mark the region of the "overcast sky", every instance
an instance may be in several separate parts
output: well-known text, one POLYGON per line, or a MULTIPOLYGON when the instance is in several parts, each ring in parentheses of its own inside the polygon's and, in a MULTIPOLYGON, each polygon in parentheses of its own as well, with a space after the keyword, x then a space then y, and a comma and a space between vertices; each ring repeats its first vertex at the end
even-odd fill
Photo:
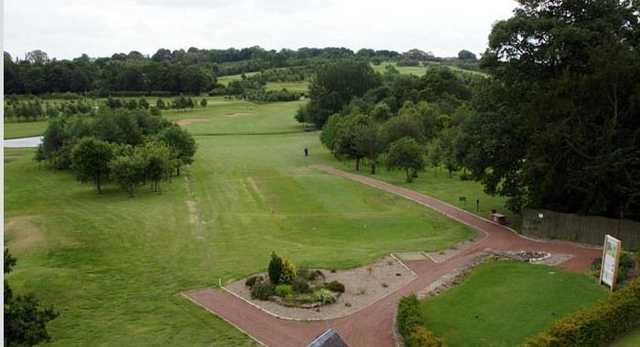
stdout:
POLYGON ((267 49, 339 46, 356 50, 360 48, 390 49, 402 52, 415 47, 441 56, 454 56, 461 49, 465 48, 477 53, 484 51, 492 24, 498 20, 508 18, 516 4, 513 0, 269 0, 119 0, 97 1, 61 0, 57 1, 35 0, 5 0, 5 49, 14 56, 23 57, 25 52, 35 49, 43 49, 50 57, 73 58, 85 53, 93 57, 137 50, 144 54, 152 54, 159 48, 186 49, 192 46, 200 48, 240 48, 258 45, 267 49))

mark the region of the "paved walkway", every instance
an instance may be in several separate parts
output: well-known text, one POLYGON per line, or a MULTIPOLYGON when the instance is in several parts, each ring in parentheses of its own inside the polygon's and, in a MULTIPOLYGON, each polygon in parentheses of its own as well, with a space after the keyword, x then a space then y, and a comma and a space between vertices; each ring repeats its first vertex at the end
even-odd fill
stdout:
POLYGON ((571 271, 582 271, 588 268, 594 258, 600 256, 601 251, 562 241, 539 241, 527 239, 519 236, 506 227, 496 224, 429 196, 372 178, 346 172, 327 166, 314 166, 318 170, 345 178, 404 197, 440 212, 479 231, 480 235, 476 240, 452 255, 443 262, 437 263, 427 260, 404 262, 417 274, 417 278, 401 289, 379 301, 347 317, 332 320, 316 322, 303 322, 279 319, 222 290, 208 288, 185 292, 184 296, 195 303, 223 318, 264 345, 278 347, 297 347, 306 346, 316 336, 329 327, 334 328, 351 347, 368 346, 396 346, 393 334, 393 322, 398 302, 402 297, 424 289, 444 275, 464 266, 472 261, 478 253, 488 249, 499 251, 518 250, 539 251, 574 255, 571 259, 560 266, 571 271))

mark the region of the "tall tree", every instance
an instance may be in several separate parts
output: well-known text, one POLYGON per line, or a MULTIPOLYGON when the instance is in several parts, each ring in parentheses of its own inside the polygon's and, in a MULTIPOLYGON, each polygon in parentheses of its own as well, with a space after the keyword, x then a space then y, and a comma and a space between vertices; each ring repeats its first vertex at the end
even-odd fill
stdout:
POLYGON ((404 170, 406 174, 406 181, 411 183, 418 171, 424 170, 425 165, 424 156, 424 150, 422 146, 412 138, 408 137, 404 137, 392 143, 389 147, 385 162, 386 167, 390 170, 404 170))
POLYGON ((327 64, 320 68, 316 76, 311 82, 309 91, 310 101, 306 106, 306 117, 305 122, 315 124, 319 129, 323 126, 329 117, 331 115, 338 112, 354 98, 364 95, 368 90, 377 86, 381 83, 379 77, 368 63, 349 60, 345 60, 327 64))
POLYGON ((71 167, 81 181, 85 181, 89 180, 93 181, 96 186, 98 193, 102 193, 101 185, 108 178, 109 172, 109 163, 113 157, 113 146, 107 142, 99 140, 93 137, 86 137, 79 140, 72 150, 72 162, 71 167))
POLYGON ((496 23, 489 38, 489 48, 482 58, 482 64, 493 76, 481 90, 481 98, 476 99, 477 119, 469 122, 465 136, 473 142, 465 161, 472 169, 472 174, 483 182, 488 191, 508 195, 512 200, 511 207, 517 210, 526 202, 532 205, 563 211, 605 215, 613 217, 640 215, 640 160, 640 106, 640 2, 628 0, 520 0, 512 18, 496 23))

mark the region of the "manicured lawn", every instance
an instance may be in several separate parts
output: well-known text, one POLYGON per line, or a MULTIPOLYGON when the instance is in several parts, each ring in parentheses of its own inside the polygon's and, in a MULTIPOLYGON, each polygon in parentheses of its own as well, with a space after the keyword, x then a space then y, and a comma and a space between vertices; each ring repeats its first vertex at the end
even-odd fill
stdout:
POLYGON ((205 109, 165 113, 170 119, 183 120, 202 117, 205 121, 185 123, 185 127, 194 133, 199 147, 194 164, 184 175, 164 184, 162 194, 156 194, 143 187, 133 199, 113 187, 107 187, 104 194, 98 196, 91 186, 78 183, 70 173, 46 169, 32 160, 33 150, 7 150, 5 169, 5 242, 18 259, 18 265, 8 279, 17 292, 32 292, 61 311, 61 316, 50 324, 51 345, 62 346, 90 344, 124 346, 155 345, 187 346, 200 345, 231 346, 252 345, 251 340, 220 319, 178 296, 184 290, 209 286, 264 269, 270 252, 274 250, 289 257, 298 264, 342 268, 361 265, 392 251, 442 249, 475 235, 468 228, 404 199, 337 177, 311 170, 308 166, 330 158, 318 142, 318 132, 304 132, 292 117, 300 102, 257 105, 239 101, 217 99, 205 109), (255 134, 238 136, 206 136, 212 134, 240 132, 255 134), (313 156, 303 157, 303 147, 309 147, 313 156))
POLYGON ((611 347, 635 347, 640 346, 640 329, 638 329, 626 336, 618 340, 611 345, 611 347))
POLYGON ((4 122, 4 138, 6 139, 26 137, 42 135, 47 127, 48 121, 37 121, 33 122, 4 122))
POLYGON ((550 326, 554 321, 581 308, 585 308, 607 295, 607 291, 595 283, 592 278, 582 274, 571 273, 540 265, 531 265, 526 263, 501 261, 483 264, 473 271, 463 283, 436 297, 422 301, 421 306, 427 328, 439 336, 444 337, 451 347, 462 346, 518 346, 527 338, 550 326))

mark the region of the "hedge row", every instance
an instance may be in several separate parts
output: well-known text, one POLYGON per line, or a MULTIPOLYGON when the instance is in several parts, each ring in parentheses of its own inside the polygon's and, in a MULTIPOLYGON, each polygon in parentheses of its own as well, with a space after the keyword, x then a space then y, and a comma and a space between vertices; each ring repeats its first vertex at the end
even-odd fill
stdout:
POLYGON ((550 328, 525 342, 522 347, 553 347, 576 346, 600 346, 605 345, 637 328, 640 324, 640 277, 635 279, 623 288, 613 293, 610 297, 597 303, 593 307, 579 311, 574 314, 559 320, 550 328))
POLYGON ((437 337, 423 326, 424 320, 419 307, 420 303, 415 295, 413 295, 402 298, 399 304, 397 315, 397 319, 398 329, 407 347, 446 347, 446 343, 437 337))

